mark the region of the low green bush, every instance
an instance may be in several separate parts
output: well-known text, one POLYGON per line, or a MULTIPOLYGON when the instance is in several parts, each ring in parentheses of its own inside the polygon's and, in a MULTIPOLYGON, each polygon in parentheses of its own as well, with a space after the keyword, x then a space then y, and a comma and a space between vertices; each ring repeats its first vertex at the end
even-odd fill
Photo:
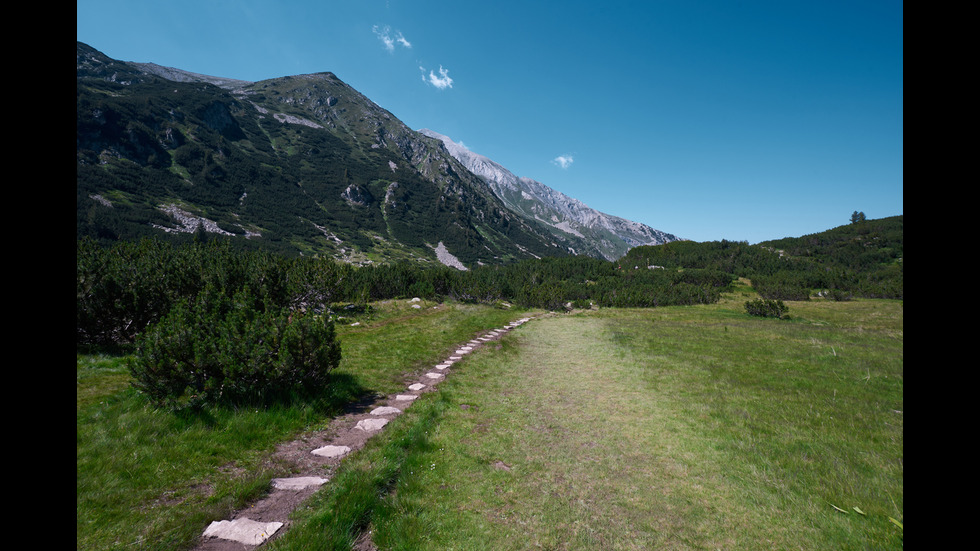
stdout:
POLYGON ((849 301, 853 298, 853 293, 839 289, 835 288, 828 290, 825 294, 825 296, 835 301, 840 302, 849 301))
POLYGON ((771 300, 788 300, 805 301, 809 300, 810 289, 802 284, 753 280, 752 285, 761 297, 771 300))
POLYGON ((780 300, 760 299, 745 302, 745 309, 750 315, 764 317, 773 317, 781 319, 785 317, 788 311, 788 307, 780 300))
POLYGON ((273 308, 258 302, 246 289, 230 298, 212 290, 203 291, 194 301, 184 300, 177 302, 168 314, 141 334, 137 340, 137 352, 130 366, 135 386, 158 405, 252 404, 310 394, 324 389, 328 383, 329 372, 340 363, 341 351, 332 322, 319 315, 273 308))

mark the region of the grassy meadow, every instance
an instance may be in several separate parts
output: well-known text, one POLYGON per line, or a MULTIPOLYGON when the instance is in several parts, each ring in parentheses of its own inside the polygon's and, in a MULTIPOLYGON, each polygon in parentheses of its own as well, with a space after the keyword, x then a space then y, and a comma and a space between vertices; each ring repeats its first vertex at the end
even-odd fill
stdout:
POLYGON ((268 549, 348 549, 368 537, 383 550, 636 549, 897 549, 903 548, 903 307, 901 301, 877 300, 787 302, 790 320, 747 316, 743 304, 752 292, 744 286, 715 305, 645 309, 603 309, 562 314, 528 313, 457 304, 412 311, 402 304, 379 308, 358 327, 338 326, 344 353, 336 387, 323 403, 259 411, 212 411, 206 416, 187 417, 152 410, 124 384, 127 372, 119 359, 78 356, 78 549, 173 549, 187 546, 214 520, 258 495, 284 468, 265 460, 277 441, 324 426, 342 402, 366 393, 390 393, 403 389, 403 381, 478 332, 530 314, 540 317, 457 363, 435 393, 427 393, 341 465, 333 479, 294 514, 294 527, 268 544, 268 549))
POLYGON ((198 413, 173 413, 153 408, 129 386, 130 377, 124 354, 79 354, 77 358, 77 470, 76 533, 78 549, 136 549, 175 550, 191 546, 211 521, 220 520, 266 491, 272 478, 289 474, 288 467, 269 460, 276 445, 306 431, 321 429, 347 404, 362 398, 404 390, 404 378, 429 366, 476 333, 519 318, 523 313, 478 306, 423 303, 415 310, 406 300, 375 304, 371 312, 351 315, 336 326, 345 357, 332 375, 332 385, 318 402, 257 409, 211 409, 198 413))

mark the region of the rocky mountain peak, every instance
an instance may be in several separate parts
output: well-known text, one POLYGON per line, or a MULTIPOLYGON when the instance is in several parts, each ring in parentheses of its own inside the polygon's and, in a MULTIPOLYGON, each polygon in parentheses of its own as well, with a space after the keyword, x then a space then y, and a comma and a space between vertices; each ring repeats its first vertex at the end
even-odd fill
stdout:
POLYGON ((642 245, 656 245, 678 240, 676 236, 657 230, 646 225, 603 213, 589 207, 577 199, 568 196, 530 178, 517 176, 498 163, 465 147, 444 135, 429 129, 421 129, 420 133, 439 140, 443 143, 447 151, 469 170, 486 181, 494 192, 508 207, 525 217, 547 225, 552 229, 555 236, 568 242, 567 246, 576 253, 602 257, 611 260, 619 258, 630 248, 642 245))

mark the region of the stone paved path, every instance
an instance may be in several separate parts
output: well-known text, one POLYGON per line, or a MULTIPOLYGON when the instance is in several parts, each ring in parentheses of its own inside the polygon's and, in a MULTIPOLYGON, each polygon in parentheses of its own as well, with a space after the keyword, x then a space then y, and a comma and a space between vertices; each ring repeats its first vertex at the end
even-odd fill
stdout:
POLYGON ((288 528, 290 513, 324 484, 329 482, 329 476, 343 458, 363 446, 366 439, 381 431, 387 423, 402 413, 421 393, 434 390, 434 386, 444 379, 452 366, 466 355, 485 343, 497 339, 510 330, 527 322, 531 318, 523 318, 498 329, 492 330, 459 347, 452 355, 407 387, 407 391, 380 400, 367 408, 368 413, 358 412, 336 419, 324 433, 280 446, 279 455, 292 460, 303 473, 292 477, 274 479, 269 495, 246 510, 235 513, 230 519, 212 522, 202 534, 200 544, 195 548, 199 551, 246 551, 254 549, 288 528))

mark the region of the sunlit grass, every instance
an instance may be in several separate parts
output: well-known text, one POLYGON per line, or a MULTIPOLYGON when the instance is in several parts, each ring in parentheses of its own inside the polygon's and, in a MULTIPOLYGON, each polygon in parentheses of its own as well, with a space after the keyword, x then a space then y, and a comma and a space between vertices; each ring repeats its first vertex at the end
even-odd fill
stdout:
POLYGON ((267 491, 271 478, 288 474, 288 467, 269 460, 276 444, 304 431, 322 428, 348 401, 400 389, 405 378, 481 330, 498 326, 518 317, 521 313, 476 306, 423 304, 416 310, 406 301, 389 301, 337 328, 345 359, 334 373, 333 385, 318 402, 258 408, 213 408, 199 413, 178 413, 154 409, 130 387, 125 355, 79 354, 77 362, 77 478, 76 529, 78 549, 178 549, 190 547, 212 520, 223 520, 232 511, 267 491))
POLYGON ((501 347, 474 354, 440 388, 439 396, 427 396, 393 423, 393 431, 423 431, 425 435, 396 455, 393 441, 382 440, 355 463, 359 475, 376 482, 326 489, 305 518, 321 518, 356 487, 371 501, 343 537, 299 524, 275 549, 302 549, 320 541, 325 547, 368 529, 380 549, 893 549, 902 547, 903 495, 903 398, 902 305, 893 301, 813 302, 789 303, 791 320, 760 319, 746 315, 736 299, 718 305, 637 310, 608 310, 539 320, 506 337, 501 347), (374 464, 385 465, 384 475, 374 479, 374 464))
MULTIPOLYGON (((903 544, 903 326, 901 301, 791 302, 788 321, 747 316, 741 303, 752 293, 736 291, 716 305, 635 310, 608 309, 547 317, 526 325, 455 365, 437 393, 426 394, 342 465, 332 481, 295 515, 295 524, 270 549, 345 549, 368 533, 380 549, 897 549, 903 544)), ((329 406, 366 394, 399 392, 408 379, 480 330, 499 326, 524 314, 475 306, 422 304, 393 301, 338 326, 345 358, 335 373, 343 383, 321 404, 253 410, 216 410, 202 416, 182 416, 150 409, 126 384, 123 358, 78 356, 78 548, 180 549, 196 539, 206 525, 263 492, 285 467, 268 462, 271 447, 297 433, 326 425, 329 406)))
POLYGON ((80 409, 109 398, 130 386, 131 378, 126 364, 127 356, 122 353, 96 353, 94 354, 78 354, 76 368, 77 387, 76 392, 76 407, 80 409))

